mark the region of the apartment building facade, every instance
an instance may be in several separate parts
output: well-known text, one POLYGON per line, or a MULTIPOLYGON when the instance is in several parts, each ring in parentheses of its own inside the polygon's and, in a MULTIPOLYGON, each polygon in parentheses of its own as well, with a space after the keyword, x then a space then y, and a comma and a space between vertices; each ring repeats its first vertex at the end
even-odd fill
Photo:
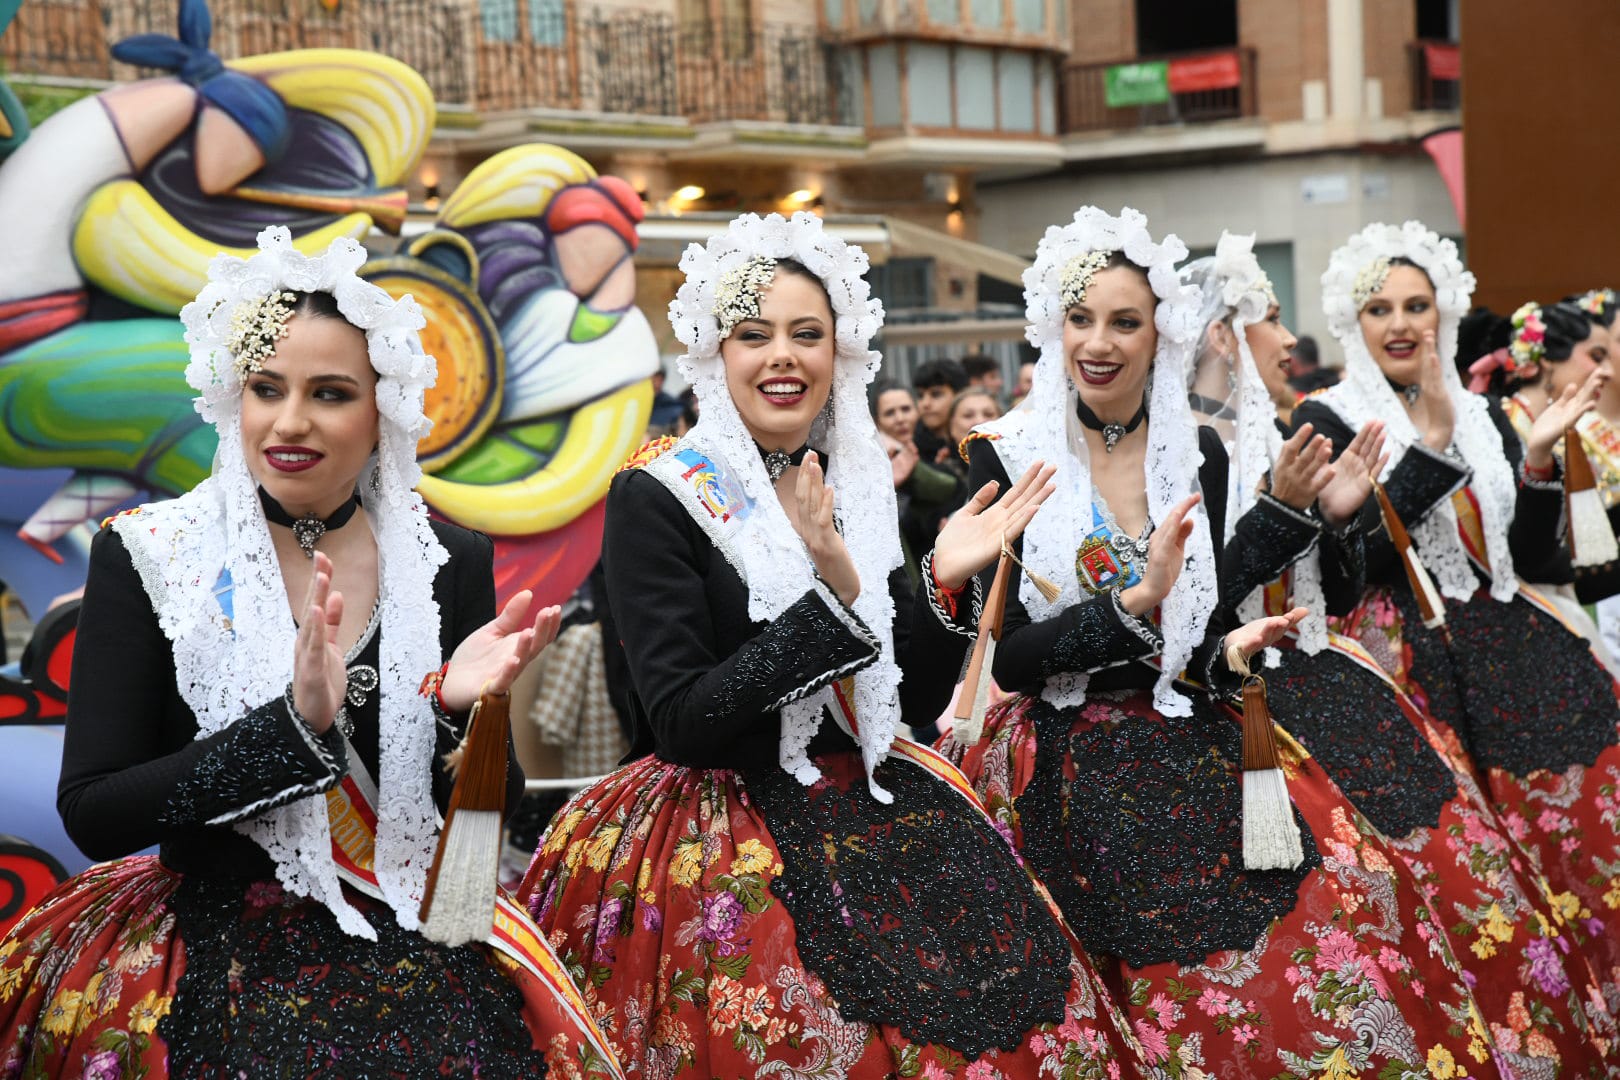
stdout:
MULTIPOLYGON (((1022 334, 1017 276, 1047 224, 1066 219, 1081 202, 1137 206, 1195 248, 1213 247, 1222 227, 1259 233, 1260 250, 1294 320, 1306 332, 1317 326, 1315 280, 1332 246, 1367 219, 1419 216, 1449 234, 1459 230, 1443 185, 1414 138, 1457 118, 1454 0, 1350 0, 626 0, 212 0, 214 50, 227 57, 325 45, 369 49, 405 60, 426 77, 440 106, 437 132, 411 186, 416 205, 429 209, 485 156, 527 141, 558 142, 630 182, 646 202, 638 297, 656 327, 678 280, 674 265, 684 244, 740 211, 812 209, 860 234, 874 249, 874 284, 892 314, 884 343, 901 374, 924 355, 983 347, 1012 363, 1022 334)), ((108 44, 138 31, 173 32, 176 0, 30 0, 0 42, 0 61, 14 83, 85 90, 141 74, 109 59, 108 44)))

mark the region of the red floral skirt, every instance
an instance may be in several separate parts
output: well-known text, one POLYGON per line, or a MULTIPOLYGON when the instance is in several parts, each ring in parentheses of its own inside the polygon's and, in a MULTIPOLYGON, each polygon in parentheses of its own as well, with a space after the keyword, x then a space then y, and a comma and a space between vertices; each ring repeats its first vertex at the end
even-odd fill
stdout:
POLYGON ((325 907, 288 895, 274 882, 196 884, 144 856, 99 864, 56 889, 0 942, 0 1077, 106 1080, 191 1076, 282 1075, 619 1077, 617 1064, 600 1057, 572 1014, 529 972, 483 946, 444 949, 396 927, 389 909, 353 892, 348 897, 379 930, 379 943, 344 936, 325 907), (211 931, 186 943, 185 928, 204 925, 211 931))
POLYGON ((965 748, 943 740, 941 750, 958 759, 994 817, 1008 826, 1038 873, 1044 858, 1035 855, 1056 831, 1079 867, 1048 875, 1054 893, 1100 965, 1105 959, 1084 926, 1106 934, 1110 918, 1124 922, 1118 937, 1132 951, 1177 952, 1184 940, 1232 939, 1218 924, 1239 914, 1247 945, 1167 958, 1118 959, 1108 981, 1117 988, 1149 1063, 1171 1076, 1209 1075, 1257 1080, 1279 1077, 1499 1076, 1489 1033, 1430 909, 1384 839, 1360 817, 1298 744, 1282 737, 1283 764, 1305 839, 1307 862, 1299 871, 1241 872, 1240 734, 1235 717, 1201 706, 1192 717, 1163 718, 1146 691, 1093 694, 1081 708, 1061 710, 1021 694, 989 712, 982 740, 965 748), (1057 767, 1070 791, 1058 826, 1039 804, 1040 769, 1057 767), (1037 755, 1043 739, 1061 764, 1037 755), (1106 876, 1108 866, 1131 867, 1115 881, 1106 876), (1220 898, 1200 916, 1198 896, 1220 898), (1269 875, 1286 875, 1277 890, 1269 875))
MULTIPOLYGON (((839 963, 821 939, 840 935, 799 925, 790 911, 796 868, 832 875, 832 894, 856 883, 831 871, 867 845, 924 823, 917 842, 949 845, 956 840, 969 860, 968 828, 951 835, 932 828, 922 804, 941 795, 967 810, 1041 907, 1039 919, 1058 926, 1048 898, 1027 888, 1028 880, 1001 838, 968 799, 930 770, 892 757, 879 774, 896 799, 876 829, 856 822, 814 844, 779 845, 766 823, 770 777, 757 777, 751 791, 738 772, 679 767, 650 757, 633 763, 576 796, 554 820, 518 893, 590 1000, 621 1062, 648 1080, 682 1077, 871 1077, 1064 1078, 1136 1076, 1139 1064, 1108 997, 1064 930, 1056 962, 1065 974, 1054 1019, 1019 1029, 1013 1044, 964 1055, 943 1042, 910 1039, 895 1025, 849 1018, 856 997, 881 991, 879 969, 852 955, 824 980, 808 968, 803 953, 839 963), (834 1001, 827 986, 835 978, 855 991, 834 1001)), ((896 864, 862 885, 871 895, 851 896, 842 918, 865 926, 874 896, 894 897, 893 914, 869 928, 911 951, 916 935, 947 928, 920 926, 905 904, 928 886, 896 864)), ((825 776, 817 789, 866 790, 858 753, 836 753, 816 758, 825 776)), ((1013 965, 1025 962, 1027 939, 1016 926, 994 944, 1013 965)), ((990 907, 1002 877, 972 883, 981 903, 990 907)), ((940 877, 956 869, 930 849, 928 861, 940 877)), ((780 832, 801 827, 777 818, 780 832)))
POLYGON ((1371 588, 1358 608, 1340 624, 1383 666, 1394 682, 1463 752, 1461 760, 1490 800, 1504 829, 1526 854, 1549 888, 1546 903, 1567 940, 1586 956, 1601 983, 1611 1016, 1620 1017, 1620 729, 1588 723, 1572 733, 1572 717, 1593 715, 1599 705, 1614 715, 1610 698, 1620 699, 1613 680, 1582 640, 1545 611, 1522 598, 1502 605, 1482 590, 1468 605, 1447 601, 1448 625, 1444 634, 1424 629, 1415 619, 1405 592, 1371 588), (1513 768, 1483 760, 1463 748, 1478 745, 1481 727, 1521 728, 1530 740, 1566 754, 1575 742, 1586 748, 1574 755, 1592 762, 1557 768, 1513 768), (1457 734, 1472 729, 1471 742, 1457 734))
POLYGON ((1552 1046, 1566 1076, 1583 1071, 1566 1063, 1594 1062, 1615 1051, 1615 1023, 1587 954, 1573 945, 1582 928, 1572 925, 1532 861, 1513 840, 1473 775, 1472 767, 1453 729, 1421 713, 1364 651, 1339 643, 1311 657, 1285 643, 1279 665, 1265 672, 1273 711, 1364 815, 1387 836, 1446 933, 1498 1049, 1524 1071, 1536 1071, 1521 1060, 1529 1045, 1552 1046), (1345 713, 1339 722, 1329 719, 1337 706, 1345 713), (1369 738, 1385 745, 1368 749, 1369 738))

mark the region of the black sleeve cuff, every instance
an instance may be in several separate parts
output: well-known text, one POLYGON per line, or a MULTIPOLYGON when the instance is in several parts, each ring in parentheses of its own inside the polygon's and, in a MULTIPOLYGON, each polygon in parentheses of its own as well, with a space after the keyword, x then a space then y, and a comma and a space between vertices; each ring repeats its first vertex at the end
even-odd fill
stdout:
POLYGON ((222 825, 232 823, 333 788, 347 771, 346 751, 336 723, 319 737, 297 716, 284 696, 261 706, 210 739, 212 744, 173 788, 161 820, 163 824, 174 826, 222 825))
POLYGON ((1312 514, 1294 509, 1269 494, 1263 493, 1250 510, 1238 520, 1232 539, 1223 552, 1220 583, 1229 593, 1225 600, 1234 606, 1255 589, 1270 584, 1315 545, 1322 530, 1321 520, 1312 514))
POLYGON ((1040 673, 1045 678, 1067 673, 1089 673, 1153 657, 1162 651, 1163 639, 1157 627, 1147 619, 1133 615, 1123 608, 1117 589, 1070 607, 1061 615, 1065 624, 1041 666, 1040 673))
POLYGON ((952 632, 970 638, 976 637, 983 606, 983 593, 984 587, 979 575, 974 575, 966 586, 971 598, 969 603, 964 604, 959 596, 954 614, 942 604, 934 585, 932 562, 934 551, 930 550, 922 562, 920 574, 922 591, 926 594, 930 610, 941 625, 952 632))
POLYGON ((1406 528, 1410 530, 1426 518, 1441 502, 1466 485, 1471 478, 1472 472, 1465 464, 1449 455, 1438 453, 1421 443, 1416 443, 1408 448, 1384 485, 1390 501, 1406 528))
POLYGON ((734 655, 731 671, 715 696, 713 719, 730 719, 738 708, 753 710, 762 699, 764 711, 773 712, 873 663, 881 651, 876 635, 818 578, 812 588, 734 655))

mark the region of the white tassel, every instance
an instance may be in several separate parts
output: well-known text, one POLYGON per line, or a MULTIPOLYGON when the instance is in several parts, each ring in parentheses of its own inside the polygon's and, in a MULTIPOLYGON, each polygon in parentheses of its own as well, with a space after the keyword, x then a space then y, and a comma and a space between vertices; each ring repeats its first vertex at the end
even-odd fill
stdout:
POLYGON ((1600 492, 1595 487, 1584 490, 1570 491, 1567 496, 1570 542, 1573 565, 1580 567, 1598 565, 1620 559, 1620 549, 1605 510, 1600 492))
POLYGON ((1420 592, 1420 610, 1426 609, 1433 614, 1423 619, 1423 625, 1428 629, 1436 629, 1445 624, 1445 609, 1443 601, 1431 578, 1414 547, 1408 547, 1404 553, 1408 568, 1409 578, 1416 586, 1420 592))
POLYGON ((499 811, 463 809, 455 812, 446 826, 447 831, 431 904, 422 926, 423 936, 451 947, 487 939, 492 932, 502 840, 502 815, 499 811))
POLYGON ((1243 857, 1245 869, 1253 870, 1296 869, 1304 860, 1302 841, 1295 821, 1284 774, 1280 768, 1243 771, 1243 857))

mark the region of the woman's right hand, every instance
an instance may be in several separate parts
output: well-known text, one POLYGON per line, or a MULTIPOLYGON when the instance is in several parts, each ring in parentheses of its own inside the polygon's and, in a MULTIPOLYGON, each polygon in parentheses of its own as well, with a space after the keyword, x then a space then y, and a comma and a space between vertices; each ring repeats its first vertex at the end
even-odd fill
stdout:
POLYGON ((1454 433, 1455 413, 1447 385, 1444 379, 1434 331, 1425 331, 1422 338, 1423 360, 1420 384, 1421 389, 1420 398, 1424 405, 1427 422, 1423 437, 1424 444, 1436 452, 1443 453, 1450 447, 1454 433))
POLYGON ((1165 521, 1156 527, 1150 538, 1146 565, 1140 582, 1121 591, 1120 600, 1123 607, 1133 615, 1142 616, 1159 604, 1168 594, 1180 573, 1185 560, 1185 545, 1196 523, 1190 514, 1201 499, 1201 494, 1195 494, 1185 499, 1173 509, 1165 521))
POLYGON ((343 611, 342 594, 331 590, 332 564, 327 555, 317 551, 314 556, 310 583, 295 643, 292 686, 294 708, 317 736, 326 733, 332 726, 347 689, 347 670, 337 637, 343 611))
POLYGON ((798 511, 796 529, 809 552, 816 570, 845 606, 853 605, 860 592, 861 585, 858 573, 846 546, 834 523, 835 491, 825 485, 818 455, 810 450, 800 466, 795 491, 798 511))

